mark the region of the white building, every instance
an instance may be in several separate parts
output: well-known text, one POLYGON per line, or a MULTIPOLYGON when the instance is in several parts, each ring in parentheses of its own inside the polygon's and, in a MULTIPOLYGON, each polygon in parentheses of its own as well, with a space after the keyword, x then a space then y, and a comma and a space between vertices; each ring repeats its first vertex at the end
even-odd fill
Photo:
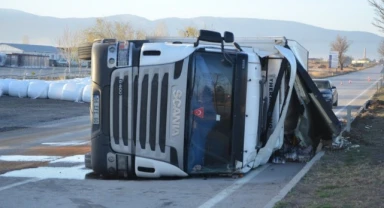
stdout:
POLYGON ((368 59, 361 59, 357 60, 353 60, 352 63, 353 64, 369 64, 370 62, 370 60, 368 59))
POLYGON ((3 53, 7 55, 7 59, 5 64, 6 66, 21 67, 48 67, 52 61, 52 60, 56 60, 60 58, 60 51, 55 47, 51 46, 35 45, 26 44, 4 43, 0 43, 0 53, 3 53))

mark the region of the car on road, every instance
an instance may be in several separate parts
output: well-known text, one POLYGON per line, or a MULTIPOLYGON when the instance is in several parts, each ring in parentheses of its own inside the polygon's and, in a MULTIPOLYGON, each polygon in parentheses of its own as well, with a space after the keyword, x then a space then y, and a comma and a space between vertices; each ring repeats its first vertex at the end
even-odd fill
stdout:
POLYGON ((57 60, 56 63, 58 67, 68 67, 68 61, 64 59, 59 59, 61 60, 57 60))
POLYGON ((315 84, 318 88, 326 102, 332 107, 333 106, 338 106, 338 92, 336 86, 335 87, 329 79, 313 79, 313 80, 315 84))

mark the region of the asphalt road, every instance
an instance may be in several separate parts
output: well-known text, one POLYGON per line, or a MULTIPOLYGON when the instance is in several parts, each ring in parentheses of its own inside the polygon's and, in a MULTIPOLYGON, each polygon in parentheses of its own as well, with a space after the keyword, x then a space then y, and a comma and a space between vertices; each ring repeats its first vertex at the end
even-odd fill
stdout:
MULTIPOLYGON (((58 207, 181 207, 263 207, 303 168, 304 164, 297 163, 277 164, 269 164, 259 168, 239 179, 225 177, 207 178, 192 178, 176 180, 104 180, 85 176, 91 171, 84 168, 82 155, 89 150, 89 119, 86 115, 64 120, 15 131, 0 132, 0 160, 16 163, 27 163, 33 161, 44 162, 44 167, 35 164, 36 168, 32 168, 13 171, 0 175, 0 207, 58 207)), ((379 79, 382 66, 367 70, 332 78, 339 91, 339 106, 333 110, 340 116, 344 115, 346 105, 361 106, 375 91, 376 87, 375 82, 379 79), (372 81, 367 81, 369 76, 372 81)))
POLYGON ((383 65, 379 65, 372 68, 352 73, 334 77, 330 78, 330 79, 337 88, 339 96, 339 101, 338 106, 333 109, 336 115, 341 118, 345 119, 347 114, 347 106, 351 107, 352 116, 355 117, 358 110, 366 101, 370 99, 373 94, 377 91, 377 87, 380 87, 382 83, 384 84, 381 80, 382 76, 383 65))
MULTIPOLYGON (((56 147, 72 146, 74 150, 77 147, 88 146, 87 151, 89 151, 89 137, 90 133, 89 122, 89 116, 82 116, 68 119, 64 119, 56 122, 48 122, 35 126, 30 126, 26 128, 12 131, 0 132, 0 156, 11 155, 41 155, 39 151, 51 149, 55 154, 52 156, 72 156, 71 152, 61 152, 53 150, 56 147)), ((80 152, 78 154, 83 154, 87 152, 80 152)))
POLYGON ((121 207, 129 205, 129 207, 200 207, 212 207, 211 205, 218 207, 256 207, 262 207, 286 185, 289 181, 304 165, 299 163, 266 165, 239 179, 229 177, 201 178, 192 178, 176 180, 141 180, 137 181, 123 180, 105 180, 85 176, 92 171, 84 168, 82 155, 89 150, 89 118, 85 116, 68 119, 59 122, 47 123, 38 127, 0 133, 0 160, 17 161, 42 161, 44 166, 7 172, 0 176, 0 207, 121 207), (24 200, 17 200, 22 196, 24 200), (37 155, 44 158, 36 158, 37 155))

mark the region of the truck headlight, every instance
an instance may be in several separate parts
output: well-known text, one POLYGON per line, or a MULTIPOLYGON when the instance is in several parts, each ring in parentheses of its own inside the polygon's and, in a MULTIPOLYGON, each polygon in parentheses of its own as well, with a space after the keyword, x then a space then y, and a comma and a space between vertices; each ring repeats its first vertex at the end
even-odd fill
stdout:
POLYGON ((94 125, 98 125, 100 124, 99 115, 100 100, 99 95, 95 95, 93 96, 92 107, 92 122, 94 125))

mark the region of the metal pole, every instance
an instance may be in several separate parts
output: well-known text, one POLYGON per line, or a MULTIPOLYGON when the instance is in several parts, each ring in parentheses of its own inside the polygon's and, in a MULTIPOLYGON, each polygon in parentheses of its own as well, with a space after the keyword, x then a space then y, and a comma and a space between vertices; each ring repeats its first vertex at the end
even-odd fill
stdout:
POLYGON ((349 104, 347 107, 347 126, 346 128, 347 132, 350 132, 351 126, 351 107, 349 104))

